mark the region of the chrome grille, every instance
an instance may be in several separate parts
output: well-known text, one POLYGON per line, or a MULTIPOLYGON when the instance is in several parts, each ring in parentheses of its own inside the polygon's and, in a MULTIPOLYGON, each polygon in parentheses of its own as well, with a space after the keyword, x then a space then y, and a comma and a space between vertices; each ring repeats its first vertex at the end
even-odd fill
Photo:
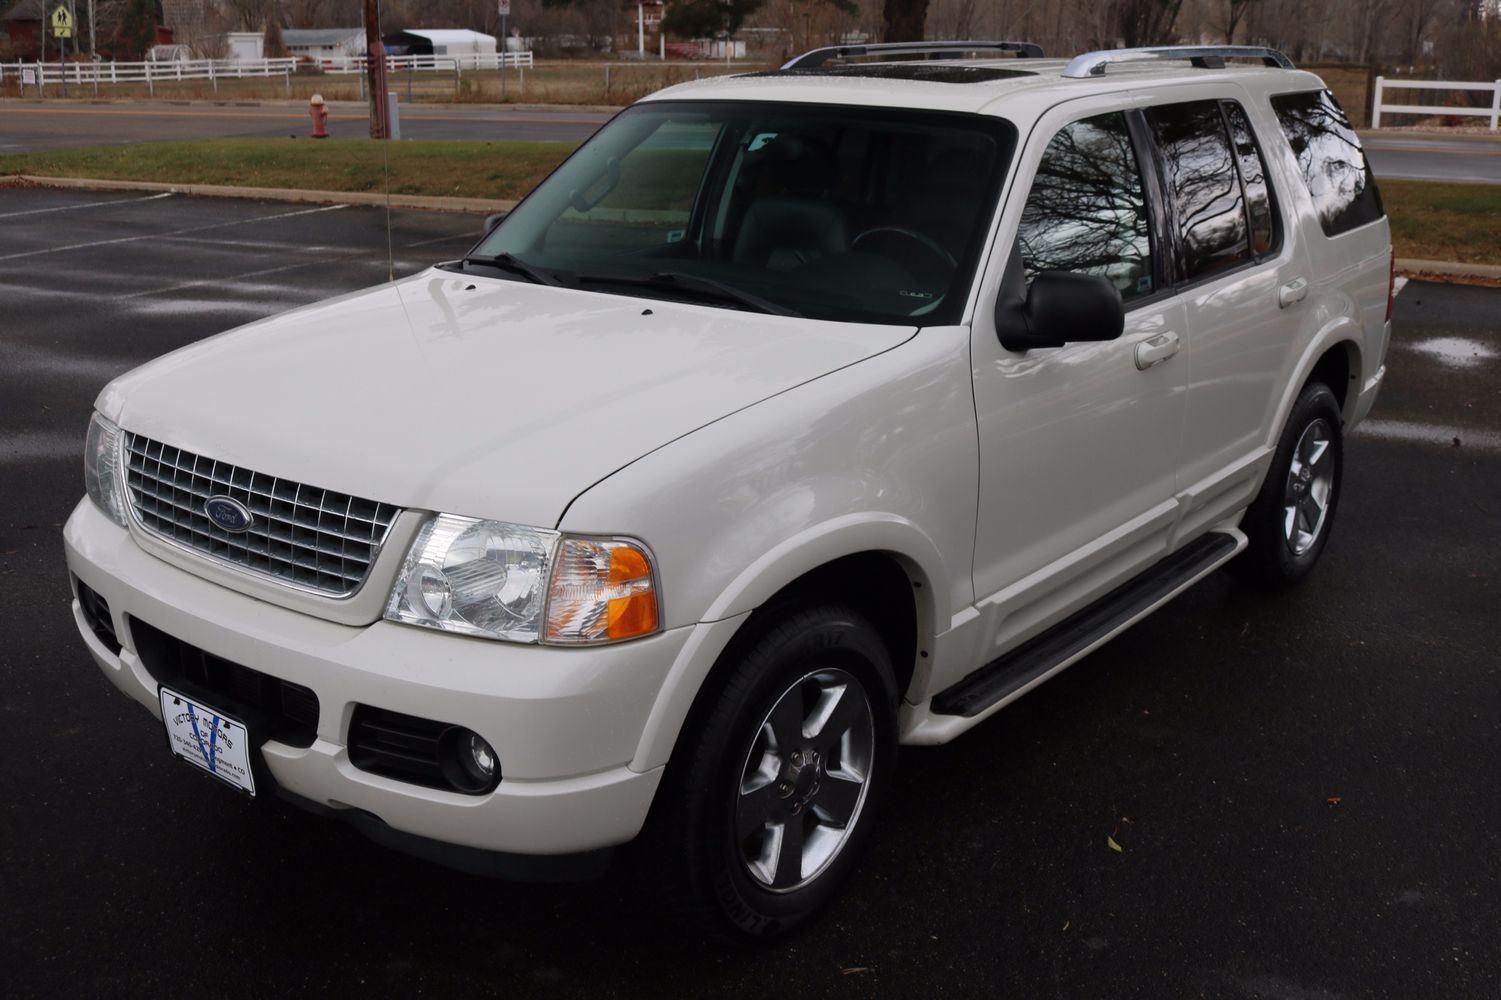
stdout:
POLYGON ((124 434, 126 482, 133 512, 144 529, 166 540, 292 586, 332 596, 347 596, 361 587, 399 508, 259 473, 205 457, 128 432, 124 434), (210 520, 204 512, 204 503, 213 496, 229 496, 245 506, 254 517, 245 532, 229 533, 210 520))

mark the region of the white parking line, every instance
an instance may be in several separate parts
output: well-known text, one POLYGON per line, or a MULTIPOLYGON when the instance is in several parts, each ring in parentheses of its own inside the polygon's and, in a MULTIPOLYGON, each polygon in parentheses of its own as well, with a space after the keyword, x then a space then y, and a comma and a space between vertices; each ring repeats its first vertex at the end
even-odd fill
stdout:
POLYGON ((157 240, 189 233, 206 231, 339 210, 350 206, 339 204, 251 218, 209 224, 160 233, 152 233, 20 252, 0 256, 0 261, 26 258, 76 250, 150 240, 157 240))
POLYGON ((197 280, 111 297, 121 299, 133 299, 149 296, 162 295, 193 288, 211 286, 222 289, 226 284, 240 282, 247 278, 258 277, 307 267, 307 262, 299 261, 293 263, 225 276, 197 280))
POLYGON ((1394 283, 1394 295, 1399 295, 1408 283, 1410 279, 1406 277, 1396 277, 1394 283))
POLYGON ((81 203, 8 213, 0 213, 0 219, 34 215, 96 207, 105 207, 117 205, 124 205, 167 198, 174 196, 175 192, 163 192, 143 197, 81 203))
POLYGON ((416 248, 444 242, 462 242, 472 243, 477 241, 477 237, 472 234, 464 233, 437 237, 405 245, 405 248, 416 248))

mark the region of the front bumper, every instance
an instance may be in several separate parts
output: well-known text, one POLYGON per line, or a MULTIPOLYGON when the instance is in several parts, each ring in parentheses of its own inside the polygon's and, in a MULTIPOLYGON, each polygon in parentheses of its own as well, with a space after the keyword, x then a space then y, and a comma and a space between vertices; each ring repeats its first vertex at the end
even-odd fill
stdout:
POLYGON ((106 600, 121 649, 117 656, 89 629, 75 591, 74 615, 88 649, 111 682, 159 717, 157 682, 146 669, 131 639, 131 620, 139 620, 218 657, 312 689, 321 703, 315 739, 306 749, 269 741, 261 748, 267 770, 284 792, 330 810, 359 810, 403 834, 481 850, 530 855, 579 854, 624 843, 640 832, 663 769, 635 771, 630 766, 665 678, 694 629, 681 628, 620 646, 572 649, 526 646, 449 635, 382 621, 361 628, 337 624, 267 604, 199 578, 143 551, 130 536, 85 499, 76 507, 63 532, 70 573, 106 600), (490 742, 499 757, 502 779, 494 792, 478 796, 427 788, 355 769, 345 747, 351 717, 358 703, 470 728, 490 742))

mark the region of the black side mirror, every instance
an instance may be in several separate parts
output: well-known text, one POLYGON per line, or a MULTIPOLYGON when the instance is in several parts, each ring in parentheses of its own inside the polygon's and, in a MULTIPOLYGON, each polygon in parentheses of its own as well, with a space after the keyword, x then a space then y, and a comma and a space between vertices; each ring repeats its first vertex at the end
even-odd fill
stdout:
POLYGON ((1105 277, 1062 271, 1044 271, 1035 275, 1030 286, 1026 286, 1019 246, 1011 254, 996 305, 995 325, 1002 345, 1008 350, 1020 352, 1035 348, 1058 347, 1067 343, 1115 340, 1124 329, 1124 310, 1119 290, 1105 277))
POLYGON ((484 221, 482 236, 488 236, 500 223, 505 217, 505 213, 498 213, 487 216, 484 221))

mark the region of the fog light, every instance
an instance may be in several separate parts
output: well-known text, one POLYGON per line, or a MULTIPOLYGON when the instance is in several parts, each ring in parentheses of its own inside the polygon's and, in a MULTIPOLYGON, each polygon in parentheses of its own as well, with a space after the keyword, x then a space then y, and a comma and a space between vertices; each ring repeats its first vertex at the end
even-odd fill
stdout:
POLYGON ((494 776, 496 761, 493 749, 483 738, 472 732, 464 740, 464 747, 468 754, 475 774, 487 781, 494 776))
POLYGON ((498 755, 485 739, 473 731, 460 727, 451 727, 440 737, 440 763, 445 777, 454 789, 469 794, 487 793, 495 788, 500 778, 498 755))

